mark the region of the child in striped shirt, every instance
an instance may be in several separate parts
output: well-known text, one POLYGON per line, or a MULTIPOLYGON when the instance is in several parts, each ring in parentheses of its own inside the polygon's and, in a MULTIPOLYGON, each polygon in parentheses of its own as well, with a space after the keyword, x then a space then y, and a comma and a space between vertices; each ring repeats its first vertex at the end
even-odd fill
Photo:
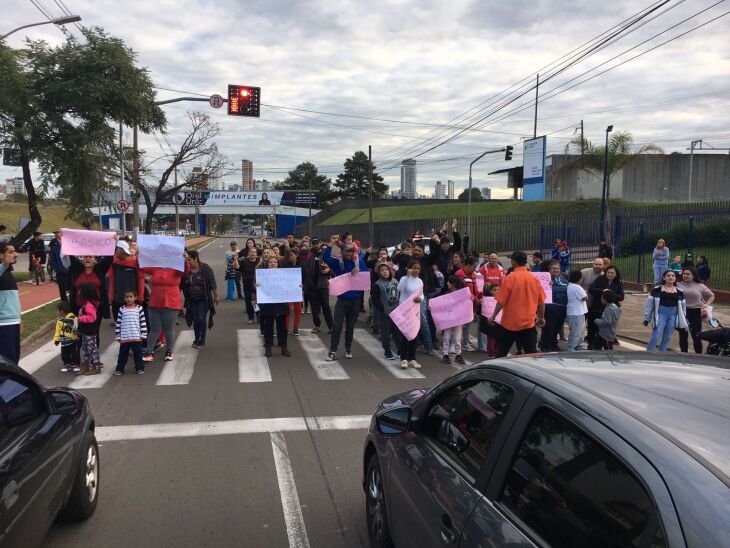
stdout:
POLYGON ((131 350, 134 357, 136 374, 144 374, 143 347, 143 341, 147 339, 147 327, 143 307, 137 304, 137 298, 136 291, 131 289, 124 292, 124 305, 119 309, 115 329, 115 339, 121 344, 116 369, 114 375, 118 376, 123 374, 131 350))

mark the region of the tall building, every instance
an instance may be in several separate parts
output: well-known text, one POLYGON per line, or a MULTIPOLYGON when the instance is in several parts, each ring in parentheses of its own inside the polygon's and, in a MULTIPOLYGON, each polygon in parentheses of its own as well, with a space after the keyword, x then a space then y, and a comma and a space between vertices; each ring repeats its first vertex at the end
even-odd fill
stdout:
POLYGON ((243 159, 242 162, 242 182, 244 191, 251 191, 255 190, 255 182, 253 176, 253 164, 251 161, 243 159))
POLYGON ((487 187, 483 187, 482 189, 481 187, 481 194, 483 199, 487 200, 491 200, 491 188, 487 187))
POLYGON ((448 179, 447 184, 447 199, 452 200, 456 199, 455 190, 455 186, 454 181, 448 179))
POLYGON ((403 198, 410 199, 415 199, 417 196, 417 184, 416 163, 415 159, 402 160, 401 171, 401 194, 403 198))
POLYGON ((12 178, 5 178, 5 186, 4 193, 9 195, 14 193, 25 194, 25 190, 24 181, 22 177, 16 177, 12 178))
POLYGON ((444 185, 441 181, 437 181, 435 185, 435 190, 433 196, 436 199, 446 199, 446 185, 444 185))

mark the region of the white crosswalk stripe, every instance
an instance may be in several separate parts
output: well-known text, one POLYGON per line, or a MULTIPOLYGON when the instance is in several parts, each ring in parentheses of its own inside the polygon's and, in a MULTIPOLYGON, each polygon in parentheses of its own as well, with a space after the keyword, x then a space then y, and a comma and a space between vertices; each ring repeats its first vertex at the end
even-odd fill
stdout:
POLYGON ((116 367, 119 349, 119 343, 115 342, 107 347, 100 355, 101 361, 104 365, 99 374, 91 375, 82 375, 78 376, 70 383, 70 387, 76 389, 94 389, 103 387, 113 374, 116 367))
POLYGON ((263 354, 260 335, 258 330, 252 329, 238 329, 237 334, 238 354, 239 382, 244 383, 271 382, 272 380, 267 358, 263 354))
POLYGON ((380 341, 365 329, 359 328, 355 330, 355 340, 360 343, 366 352, 396 378, 406 379, 425 378, 418 370, 410 368, 406 369, 401 369, 398 361, 394 360, 386 360, 383 355, 382 347, 380 341))
POLYGON ((344 380, 350 378, 342 366, 338 361, 329 362, 325 359, 328 351, 322 341, 314 333, 307 333, 300 336, 298 340, 311 365, 320 379, 325 380, 344 380))
POLYGON ((199 351, 191 346, 194 339, 194 332, 191 330, 185 330, 178 333, 176 338, 174 350, 174 360, 166 362, 156 383, 158 385, 182 385, 189 384, 194 371, 195 366, 199 351))
POLYGON ((54 358, 60 355, 60 347, 55 346, 54 342, 50 341, 31 353, 27 356, 20 359, 19 366, 30 374, 32 374, 54 358))

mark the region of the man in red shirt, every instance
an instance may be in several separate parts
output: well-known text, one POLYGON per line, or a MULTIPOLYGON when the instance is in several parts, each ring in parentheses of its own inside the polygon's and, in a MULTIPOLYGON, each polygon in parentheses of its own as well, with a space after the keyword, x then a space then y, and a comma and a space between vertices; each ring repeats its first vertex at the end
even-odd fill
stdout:
POLYGON ((492 326, 497 315, 502 312, 500 341, 498 357, 506 357, 514 342, 528 354, 537 352, 537 344, 536 315, 538 327, 544 326, 545 294, 538 279, 527 270, 527 254, 522 251, 515 251, 510 257, 513 269, 510 275, 505 278, 496 297, 497 304, 493 313, 487 321, 492 326))
POLYGON ((484 278, 485 284, 489 283, 493 285, 501 286, 506 276, 506 271, 499 263, 499 256, 495 251, 489 254, 487 265, 486 263, 480 271, 484 278))

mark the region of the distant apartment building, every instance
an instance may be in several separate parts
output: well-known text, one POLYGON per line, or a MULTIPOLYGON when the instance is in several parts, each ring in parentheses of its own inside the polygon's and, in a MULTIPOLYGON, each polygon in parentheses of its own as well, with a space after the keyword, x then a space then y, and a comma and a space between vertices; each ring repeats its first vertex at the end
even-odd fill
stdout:
POLYGON ((195 177, 196 183, 192 186, 198 190, 208 190, 209 186, 209 179, 207 174, 203 173, 203 168, 198 166, 192 169, 193 176, 195 177))
POLYGON ((487 200, 491 200, 491 188, 487 187, 483 187, 482 189, 481 187, 481 194, 483 199, 487 200))
POLYGON ((13 178, 5 178, 5 185, 0 185, 0 193, 8 195, 16 193, 22 194, 26 194, 24 183, 22 177, 15 177, 13 178))
POLYGON ((451 200, 455 200, 456 199, 455 190, 455 186, 454 181, 448 179, 447 184, 447 199, 451 200))
POLYGON ((440 181, 436 181, 433 197, 435 199, 446 199, 447 193, 446 185, 440 181))
POLYGON ((256 190, 255 182, 253 176, 253 164, 251 161, 243 159, 242 162, 242 183, 244 191, 252 191, 256 190))
POLYGON ((265 180, 258 180, 254 181, 254 188, 250 190, 261 191, 268 191, 272 190, 272 183, 267 180, 263 179, 265 180))
POLYGON ((417 184, 416 161, 415 159, 402 160, 401 171, 401 197, 408 199, 415 199, 417 196, 417 184))

